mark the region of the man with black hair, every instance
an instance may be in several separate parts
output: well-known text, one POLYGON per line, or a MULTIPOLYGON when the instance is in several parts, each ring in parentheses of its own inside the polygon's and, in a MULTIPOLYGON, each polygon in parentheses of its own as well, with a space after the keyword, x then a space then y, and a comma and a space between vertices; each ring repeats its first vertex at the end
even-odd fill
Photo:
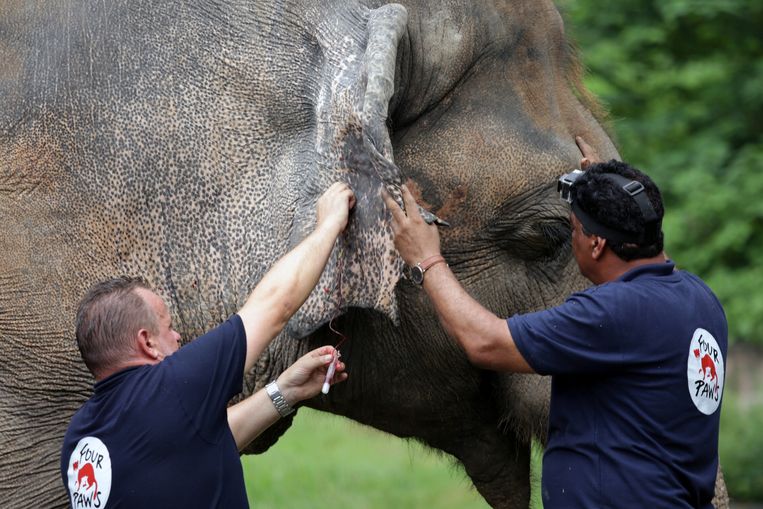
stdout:
POLYGON ((600 231, 589 231, 583 228, 586 235, 597 233, 606 238, 609 248, 622 260, 629 261, 660 256, 663 251, 663 234, 660 228, 664 210, 659 190, 650 178, 624 162, 612 160, 606 163, 591 163, 582 165, 588 170, 585 175, 571 190, 573 196, 570 200, 573 216, 588 222, 592 225, 599 225, 600 231), (651 223, 645 221, 638 202, 634 200, 623 200, 623 188, 607 182, 611 175, 619 175, 642 185, 652 210, 647 207, 647 214, 653 213, 651 223), (646 237, 635 242, 628 242, 628 237, 639 234, 643 229, 646 237), (610 224, 612 228, 603 229, 604 224, 610 224))
POLYGON ((74 415, 64 438, 61 457, 61 475, 72 507, 238 508, 248 506, 239 451, 280 418, 289 415, 296 404, 321 392, 330 363, 336 363, 333 382, 342 382, 348 377, 332 346, 323 346, 304 355, 264 388, 227 409, 227 402, 242 390, 243 377, 308 296, 317 283, 339 234, 345 229, 355 198, 347 184, 336 182, 318 199, 316 228, 262 277, 239 311, 218 327, 181 348, 166 303, 141 278, 117 277, 94 285, 80 303, 76 320, 76 339, 82 358, 95 379, 94 394, 74 415))
MULTIPOLYGON (((559 191, 571 206, 572 252, 582 274, 596 285, 572 295, 558 307, 503 319, 495 315, 472 298, 461 286, 441 255, 438 230, 415 214, 407 214, 388 196, 383 197, 392 214, 396 248, 432 301, 445 330, 460 343, 472 363, 484 369, 552 375, 552 388, 547 447, 544 457, 542 498, 545 508, 664 507, 711 508, 718 463, 718 430, 727 346, 727 323, 722 307, 713 293, 697 276, 678 270, 664 254, 661 224, 664 211, 659 190, 649 177, 622 161, 599 162, 592 148, 577 138, 582 153, 581 168, 560 179, 559 191)), ((408 189, 402 191, 406 210, 416 210, 416 203, 408 189)))

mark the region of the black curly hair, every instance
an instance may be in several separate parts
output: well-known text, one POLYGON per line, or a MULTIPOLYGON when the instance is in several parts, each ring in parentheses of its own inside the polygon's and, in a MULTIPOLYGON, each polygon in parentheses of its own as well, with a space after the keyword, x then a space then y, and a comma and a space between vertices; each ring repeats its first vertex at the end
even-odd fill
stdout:
MULTIPOLYGON (((609 229, 646 239, 642 242, 623 242, 607 238, 607 244, 617 256, 626 261, 657 256, 663 251, 664 238, 661 226, 664 210, 661 195, 657 186, 647 175, 626 163, 614 160, 593 164, 575 182, 570 191, 572 202, 593 220, 609 229), (601 174, 616 174, 641 183, 657 217, 656 235, 644 235, 647 230, 643 214, 638 204, 617 184, 601 174)), ((584 226, 584 234, 591 235, 584 226)))

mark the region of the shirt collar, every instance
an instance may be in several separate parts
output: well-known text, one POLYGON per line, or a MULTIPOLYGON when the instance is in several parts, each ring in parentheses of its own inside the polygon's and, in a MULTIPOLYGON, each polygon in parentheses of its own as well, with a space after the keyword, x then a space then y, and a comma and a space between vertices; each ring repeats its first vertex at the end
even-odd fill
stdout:
POLYGON ((642 265, 629 270, 617 279, 619 281, 628 282, 640 277, 659 277, 672 275, 675 269, 675 263, 671 260, 667 260, 666 262, 653 264, 642 265))
POLYGON ((134 366, 119 371, 99 381, 94 384, 94 393, 97 394, 103 393, 108 391, 120 384, 123 379, 127 376, 127 374, 145 366, 134 366))

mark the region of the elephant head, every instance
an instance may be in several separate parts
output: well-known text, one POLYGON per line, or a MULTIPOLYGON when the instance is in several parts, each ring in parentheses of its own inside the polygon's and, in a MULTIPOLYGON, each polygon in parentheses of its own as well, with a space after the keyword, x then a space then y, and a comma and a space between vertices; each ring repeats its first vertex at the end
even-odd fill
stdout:
MULTIPOLYGON (((10 505, 52 506, 66 502, 57 477, 59 448, 69 417, 90 393, 91 382, 74 345, 72 320, 78 299, 94 281, 117 274, 143 275, 168 299, 179 331, 189 340, 233 313, 266 270, 313 226, 314 201, 332 180, 346 180, 358 197, 348 230, 339 240, 320 283, 298 315, 263 354, 247 384, 257 388, 314 345, 337 341, 328 321, 350 338, 341 346, 351 379, 308 404, 447 451, 459 459, 486 500, 497 508, 528 505, 529 436, 544 434, 547 391, 541 378, 500 375, 472 368, 462 351, 445 335, 422 291, 404 279, 379 191, 408 183, 422 205, 453 225, 442 234, 445 258, 468 291, 496 313, 504 316, 552 305, 583 283, 571 258, 567 212, 553 194, 554 179, 579 161, 574 135, 582 135, 606 158, 618 154, 593 114, 560 15, 550 0, 412 0, 392 5, 380 0, 289 0, 231 3, 218 0, 105 2, 29 0, 4 4, 0 21, 0 221, 0 342, 5 362, 0 377, 1 500, 10 505)), ((265 449, 289 423, 284 420, 252 448, 265 449)))
MULTIPOLYGON (((377 175, 370 187, 407 181, 422 204, 453 225, 443 232, 443 251, 453 271, 470 293, 496 313, 504 316, 551 306, 584 283, 570 254, 568 212, 554 193, 556 177, 578 164, 580 156, 574 141, 575 134, 591 140, 604 157, 617 157, 616 150, 592 113, 594 105, 586 100, 575 55, 565 39, 561 17, 551 2, 406 2, 405 10, 386 4, 370 11, 354 62, 380 62, 372 68, 387 79, 381 94, 353 94, 358 97, 373 97, 379 113, 371 125, 362 125, 355 141, 347 140, 350 174, 377 175), (377 28, 373 20, 383 12, 386 20, 408 18, 386 31, 393 40, 384 50, 396 50, 394 68, 389 53, 371 51, 377 28)), ((352 376, 346 384, 310 406, 341 414, 400 436, 415 438, 457 456, 487 501, 497 507, 526 507, 529 495, 527 480, 530 436, 544 436, 547 395, 546 382, 538 377, 499 375, 474 369, 443 331, 421 289, 401 278, 395 263, 384 264, 392 269, 384 279, 396 283, 393 301, 399 310, 376 307, 376 312, 348 305, 337 327, 350 338, 342 348, 352 376)), ((279 360, 293 358, 294 338, 284 336, 272 345, 258 373, 260 386, 285 366, 279 360)), ((361 228, 379 244, 392 250, 384 209, 366 208, 385 218, 376 229, 361 228)), ((338 339, 322 327, 308 341, 309 346, 338 339)), ((317 293, 327 290, 348 302, 341 287, 320 284, 317 293)), ((373 83, 368 69, 357 64, 360 85, 373 83)), ((369 279, 361 278, 358 288, 371 295, 379 295, 369 279)), ((360 115, 368 101, 356 101, 345 118, 360 115)), ((330 278, 342 264, 336 260, 324 275, 330 278)), ((265 448, 273 437, 269 433, 253 449, 265 448)), ((351 276, 345 273, 334 280, 349 280, 351 276)))

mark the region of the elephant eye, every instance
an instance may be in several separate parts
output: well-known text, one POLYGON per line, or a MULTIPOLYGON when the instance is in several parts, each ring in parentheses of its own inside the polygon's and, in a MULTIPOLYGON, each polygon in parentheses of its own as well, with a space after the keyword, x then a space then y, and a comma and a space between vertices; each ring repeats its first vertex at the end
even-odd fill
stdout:
POLYGON ((571 235, 571 226, 568 219, 559 217, 511 224, 495 225, 491 230, 494 241, 511 255, 527 261, 534 261, 558 257, 561 253, 569 250, 571 235))
POLYGON ((529 262, 539 261, 545 263, 552 260, 566 261, 571 251, 571 225, 569 219, 569 209, 558 197, 554 185, 545 185, 522 194, 513 196, 496 209, 488 224, 487 231, 492 245, 504 250, 509 256, 529 262))

